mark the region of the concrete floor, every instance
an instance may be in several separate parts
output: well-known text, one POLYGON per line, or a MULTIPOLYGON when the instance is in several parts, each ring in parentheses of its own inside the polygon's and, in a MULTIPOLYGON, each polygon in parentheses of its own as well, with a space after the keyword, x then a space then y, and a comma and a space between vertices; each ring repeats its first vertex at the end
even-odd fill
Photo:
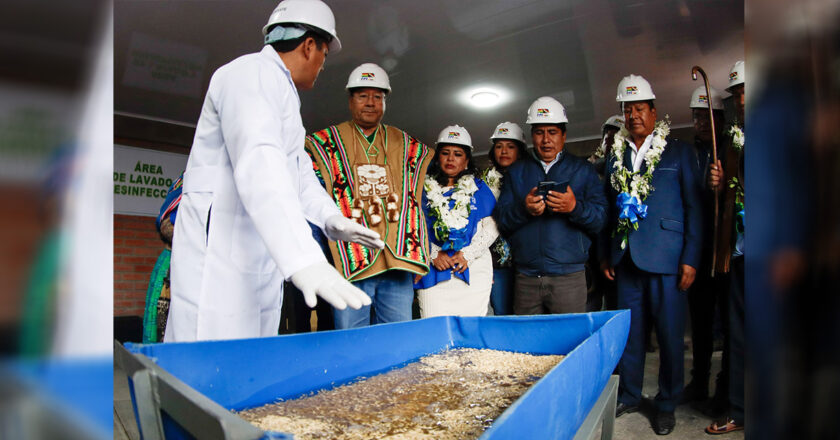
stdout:
MULTIPOLYGON (((139 435, 132 408, 125 373, 115 363, 114 370, 114 440, 139 440, 139 435)), ((704 428, 710 424, 712 420, 689 405, 680 405, 676 412, 677 424, 675 430, 667 438, 684 440, 703 439, 708 440, 718 436, 710 436, 704 432, 704 428)), ((616 420, 614 438, 618 440, 623 439, 636 439, 643 440, 664 438, 653 433, 650 420, 641 410, 640 412, 625 415, 616 420)), ((646 359, 643 395, 651 398, 656 395, 659 363, 659 350, 647 354, 646 359)), ((712 379, 720 369, 721 351, 713 353, 712 364, 712 379)), ((743 440, 745 434, 741 431, 720 437, 726 439, 743 440)), ((685 359, 685 373, 689 374, 691 367, 691 351, 687 349, 685 359)), ((714 383, 710 383, 710 389, 714 390, 714 383)), ((599 439, 599 433, 594 437, 599 439)))
MULTIPOLYGON (((719 436, 707 435, 704 430, 713 420, 687 404, 679 405, 675 413, 676 419, 676 426, 674 430, 669 436, 663 437, 654 433, 651 420, 653 413, 647 414, 643 411, 624 415, 616 420, 614 438, 618 440, 623 439, 649 440, 667 438, 686 440, 719 438, 729 440, 743 440, 745 432, 741 431, 719 436)), ((648 353, 646 357, 643 396, 652 399, 657 393, 657 381, 659 365, 659 351, 648 353)), ((710 390, 714 390, 714 378, 720 370, 722 351, 713 352, 710 390)), ((690 375, 692 360, 691 350, 687 349, 685 356, 685 368, 686 382, 690 381, 690 375)))

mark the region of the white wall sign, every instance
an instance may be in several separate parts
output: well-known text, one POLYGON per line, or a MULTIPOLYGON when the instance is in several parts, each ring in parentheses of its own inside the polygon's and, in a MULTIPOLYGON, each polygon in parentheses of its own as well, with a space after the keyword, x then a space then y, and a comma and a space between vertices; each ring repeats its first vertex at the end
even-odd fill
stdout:
POLYGON ((172 153, 118 145, 114 146, 114 169, 113 173, 114 209, 114 214, 123 214, 149 216, 156 217, 166 197, 169 188, 185 169, 188 156, 183 154, 172 153))
POLYGON ((170 41, 135 32, 131 38, 126 69, 122 81, 124 85, 137 87, 148 90, 192 97, 201 97, 202 91, 202 83, 208 54, 206 49, 190 45, 170 41))

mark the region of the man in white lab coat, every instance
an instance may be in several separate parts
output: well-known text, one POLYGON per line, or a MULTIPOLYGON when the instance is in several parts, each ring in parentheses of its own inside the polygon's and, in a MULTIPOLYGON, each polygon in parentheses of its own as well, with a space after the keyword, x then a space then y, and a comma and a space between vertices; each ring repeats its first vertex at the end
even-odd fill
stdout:
POLYGON ((337 308, 359 308, 370 303, 369 297, 345 280, 328 262, 313 238, 306 220, 322 228, 330 239, 352 241, 375 249, 385 246, 377 234, 342 216, 316 179, 310 159, 304 151, 305 130, 301 122, 298 89, 312 89, 328 53, 340 51, 333 13, 321 0, 284 0, 277 6, 263 30, 266 44, 261 52, 243 56, 217 69, 210 81, 184 176, 183 190, 172 253, 172 295, 165 342, 259 337, 278 334, 284 280, 290 279, 303 293, 308 305, 315 306, 317 294, 337 308))

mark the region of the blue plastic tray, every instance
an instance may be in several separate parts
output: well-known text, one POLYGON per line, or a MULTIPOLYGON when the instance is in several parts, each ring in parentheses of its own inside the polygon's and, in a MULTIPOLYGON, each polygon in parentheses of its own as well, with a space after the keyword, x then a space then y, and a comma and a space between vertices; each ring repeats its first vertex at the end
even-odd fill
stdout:
POLYGON ((0 377, 6 421, 10 426, 3 426, 6 430, 0 429, 0 438, 28 438, 26 434, 31 434, 39 438, 50 438, 51 434, 60 433, 65 438, 81 438, 104 439, 113 438, 113 359, 109 356, 93 358, 3 359, 0 363, 0 377))
POLYGON ((253 339, 143 345, 126 343, 127 351, 144 354, 178 379, 228 410, 241 410, 345 384, 360 376, 369 376, 390 370, 429 354, 452 348, 486 348, 536 354, 565 354, 566 358, 533 386, 497 419, 481 438, 486 439, 528 438, 557 439, 572 438, 601 392, 624 350, 630 323, 629 310, 581 314, 489 317, 439 317, 349 330, 312 333, 253 339))

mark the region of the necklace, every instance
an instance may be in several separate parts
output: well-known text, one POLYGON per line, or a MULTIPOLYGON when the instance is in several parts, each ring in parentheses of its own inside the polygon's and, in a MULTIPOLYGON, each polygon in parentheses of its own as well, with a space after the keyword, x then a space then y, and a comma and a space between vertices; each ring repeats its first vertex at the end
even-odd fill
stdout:
POLYGON ((427 175, 424 184, 431 216, 435 218, 434 229, 436 238, 444 243, 449 237, 450 231, 465 228, 474 202, 472 198, 478 188, 472 175, 466 175, 459 178, 449 196, 444 195, 444 188, 433 178, 427 175), (450 209, 450 202, 454 199, 454 204, 450 209))
POLYGON ((623 235, 620 248, 625 250, 631 230, 638 230, 638 222, 647 216, 647 205, 642 203, 654 189, 651 183, 653 178, 652 174, 659 162, 667 144, 666 136, 670 133, 670 120, 667 114, 664 121, 657 121, 654 127, 652 143, 643 158, 647 168, 644 173, 632 171, 623 164, 624 155, 628 142, 632 142, 629 132, 624 127, 616 134, 612 148, 612 153, 615 158, 610 180, 612 187, 619 192, 616 203, 620 211, 617 227, 613 235, 618 234, 623 235))
POLYGON ((354 154, 354 168, 357 179, 356 195, 351 212, 352 218, 361 224, 363 212, 367 212, 371 226, 377 226, 384 218, 391 222, 398 222, 400 217, 399 206, 399 197, 393 189, 391 175, 388 171, 387 160, 387 154, 381 154, 383 164, 379 164, 379 149, 374 145, 381 128, 384 133, 385 148, 387 148, 387 132, 381 124, 377 127, 372 141, 368 141, 362 130, 357 124, 353 123, 356 131, 353 136, 354 154), (361 136, 368 147, 359 146, 366 158, 366 164, 355 159, 357 154, 358 136, 361 136), (370 156, 374 158, 373 163, 370 156))
MULTIPOLYGON (((363 141, 368 147, 362 147, 369 164, 370 162, 370 156, 378 156, 380 150, 375 146, 377 137, 380 131, 381 124, 377 126, 373 134, 373 139, 368 141, 368 136, 364 134, 364 131, 354 122, 353 124, 356 129, 356 132, 362 137, 363 141)), ((382 130, 385 132, 384 137, 384 142, 387 147, 387 130, 382 130)), ((357 136, 354 136, 354 144, 358 141, 357 136)), ((386 159, 387 162, 387 156, 386 159)))

